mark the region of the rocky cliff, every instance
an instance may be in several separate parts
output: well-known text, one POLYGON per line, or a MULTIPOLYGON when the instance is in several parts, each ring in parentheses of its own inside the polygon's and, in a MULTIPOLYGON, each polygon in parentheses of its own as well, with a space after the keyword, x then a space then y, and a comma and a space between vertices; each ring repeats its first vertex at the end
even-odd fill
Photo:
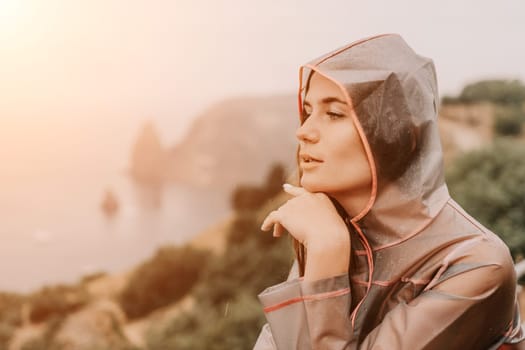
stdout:
POLYGON ((296 97, 289 95, 283 96, 240 98, 227 100, 212 106, 197 118, 184 140, 169 151, 167 176, 169 180, 187 183, 198 186, 218 186, 229 188, 240 183, 260 183, 273 163, 281 163, 287 168, 296 166, 294 161, 296 146, 294 131, 298 125, 296 97))

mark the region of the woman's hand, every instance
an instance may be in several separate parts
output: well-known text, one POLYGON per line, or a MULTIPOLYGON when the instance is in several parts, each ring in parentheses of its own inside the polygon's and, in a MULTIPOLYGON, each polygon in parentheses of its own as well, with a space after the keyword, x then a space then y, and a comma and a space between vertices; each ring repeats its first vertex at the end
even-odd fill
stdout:
POLYGON ((349 267, 350 245, 349 233, 345 224, 328 196, 323 193, 311 193, 300 187, 285 184, 283 187, 286 192, 294 196, 279 208, 268 215, 263 222, 261 229, 268 232, 273 226, 273 235, 277 237, 281 235, 285 229, 297 240, 305 246, 307 253, 305 272, 305 279, 312 280, 336 276, 347 272, 349 267))

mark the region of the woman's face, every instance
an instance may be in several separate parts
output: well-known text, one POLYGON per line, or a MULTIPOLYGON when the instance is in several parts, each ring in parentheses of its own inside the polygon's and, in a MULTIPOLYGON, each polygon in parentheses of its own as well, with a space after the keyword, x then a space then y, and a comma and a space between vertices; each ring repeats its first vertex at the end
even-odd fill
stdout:
POLYGON ((303 103, 303 123, 296 132, 300 147, 299 156, 300 167, 302 171, 301 186, 311 192, 324 192, 339 200, 341 196, 364 196, 368 199, 371 187, 371 176, 369 164, 360 138, 352 119, 350 106, 345 102, 345 95, 335 83, 315 72, 311 78, 308 90, 303 103))

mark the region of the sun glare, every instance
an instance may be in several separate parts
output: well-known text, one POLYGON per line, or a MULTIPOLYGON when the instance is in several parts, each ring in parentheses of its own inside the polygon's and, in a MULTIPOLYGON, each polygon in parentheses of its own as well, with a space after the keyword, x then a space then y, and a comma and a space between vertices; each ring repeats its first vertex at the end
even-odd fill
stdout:
POLYGON ((15 31, 22 21, 22 17, 24 16, 25 8, 25 0, 0 0, 0 33, 4 34, 7 32, 15 31))

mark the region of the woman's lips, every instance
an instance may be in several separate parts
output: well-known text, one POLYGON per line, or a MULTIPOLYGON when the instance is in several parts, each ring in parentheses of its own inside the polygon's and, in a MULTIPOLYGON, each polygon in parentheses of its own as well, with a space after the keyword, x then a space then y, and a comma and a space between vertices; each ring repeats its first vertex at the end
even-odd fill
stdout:
POLYGON ((303 153, 301 154, 300 155, 300 164, 303 169, 307 169, 315 167, 322 163, 323 161, 308 154, 303 153))

